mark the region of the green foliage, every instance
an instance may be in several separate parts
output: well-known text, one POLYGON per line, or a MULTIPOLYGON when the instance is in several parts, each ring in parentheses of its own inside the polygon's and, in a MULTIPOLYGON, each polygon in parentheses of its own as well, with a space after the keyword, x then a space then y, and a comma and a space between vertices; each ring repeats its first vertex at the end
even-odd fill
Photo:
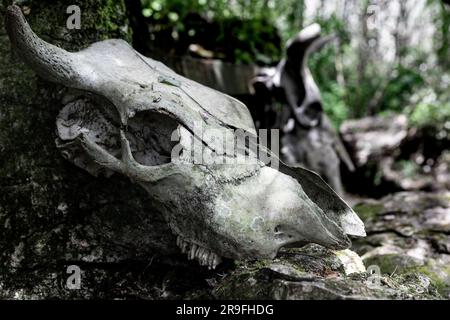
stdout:
POLYGON ((424 83, 424 79, 418 67, 424 62, 424 57, 419 50, 412 48, 402 48, 402 56, 407 56, 411 62, 407 64, 400 60, 396 62, 391 66, 385 65, 379 65, 380 61, 369 55, 371 47, 366 47, 361 43, 362 49, 351 46, 352 36, 346 24, 334 15, 326 19, 320 18, 316 20, 321 26, 324 34, 335 34, 338 39, 334 45, 330 44, 312 56, 310 60, 309 65, 321 91, 324 102, 324 107, 336 127, 348 117, 361 117, 390 111, 401 112, 409 105, 411 97, 424 83), (340 63, 340 70, 337 69, 337 63, 340 63))
POLYGON ((450 53, 450 6, 444 4, 444 1, 440 0, 428 0, 428 4, 431 5, 435 4, 438 9, 438 13, 434 20, 436 27, 437 31, 434 36, 435 48, 437 55, 439 65, 443 68, 448 71, 450 70, 450 59, 448 58, 450 53))
POLYGON ((227 61, 242 63, 258 63, 266 65, 279 61, 281 57, 281 45, 277 29, 271 21, 272 12, 266 8, 263 2, 258 0, 251 0, 231 2, 226 0, 207 1, 203 0, 143 0, 143 13, 153 27, 153 33, 167 38, 167 34, 173 38, 172 46, 182 46, 181 50, 185 50, 189 40, 198 41, 200 36, 204 36, 202 40, 216 47, 209 48, 227 61), (205 20, 200 21, 198 16, 205 20), (233 48, 229 48, 232 44, 233 48))
POLYGON ((345 102, 345 98, 344 97, 345 93, 345 89, 340 86, 335 82, 331 82, 328 88, 322 92, 323 106, 325 112, 330 118, 335 128, 338 129, 343 121, 349 117, 350 111, 348 106, 345 102))
MULTIPOLYGON (((397 44, 395 60, 387 62, 375 53, 379 39, 376 32, 368 30, 364 38, 350 30, 348 24, 335 14, 328 16, 322 14, 318 11, 314 20, 306 23, 316 22, 320 24, 324 35, 331 34, 336 35, 337 40, 327 45, 318 52, 314 53, 308 63, 322 94, 324 109, 331 119, 334 126, 338 127, 345 119, 392 112, 403 113, 408 112, 412 125, 423 126, 435 123, 442 127, 448 119, 449 105, 444 97, 449 88, 442 79, 449 71, 450 15, 450 7, 443 6, 441 0, 428 0, 429 5, 434 7, 433 21, 436 31, 433 38, 436 60, 430 64, 430 54, 418 45, 414 47, 404 44, 397 44), (413 96, 424 87, 432 87, 437 96, 433 101, 414 100, 413 96)), ((281 59, 283 43, 302 29, 305 25, 305 4, 303 0, 168 0, 142 0, 144 16, 148 19, 153 34, 161 33, 161 37, 155 40, 158 45, 168 38, 173 38, 167 47, 189 44, 207 38, 205 48, 214 52, 220 58, 233 62, 266 65, 274 64, 281 59), (201 17, 217 28, 213 30, 196 20, 189 19, 194 14, 201 17)))
POLYGON ((424 102, 422 102, 413 107, 409 114, 409 120, 412 125, 419 127, 433 126, 442 128, 450 131, 450 102, 440 104, 436 103, 431 104, 424 102))
POLYGON ((339 84, 337 80, 338 74, 336 67, 336 58, 341 50, 345 50, 348 46, 350 39, 350 35, 344 23, 333 14, 329 19, 320 18, 315 21, 321 25, 322 34, 327 35, 335 34, 336 40, 312 55, 308 63, 310 68, 322 94, 323 104, 324 110, 329 117, 336 128, 339 128, 340 124, 352 114, 351 107, 348 103, 348 92, 347 88, 339 84), (341 45, 336 45, 338 41, 341 45))
POLYGON ((334 15, 333 15, 328 19, 318 19, 316 22, 320 24, 322 30, 322 34, 327 35, 335 34, 337 40, 327 45, 319 51, 314 53, 311 57, 308 63, 312 71, 315 80, 322 90, 329 90, 330 92, 337 92, 335 89, 336 83, 330 80, 336 79, 337 73, 335 62, 338 51, 346 48, 350 40, 350 36, 346 28, 345 24, 334 15), (335 45, 338 38, 341 44, 341 48, 335 45))
POLYGON ((220 21, 223 25, 222 32, 218 40, 226 40, 226 30, 233 30, 234 34, 238 40, 240 45, 236 46, 233 51, 234 55, 234 60, 238 62, 249 63, 257 63, 265 65, 276 63, 281 57, 281 48, 273 42, 267 40, 271 39, 276 41, 277 31, 271 24, 267 24, 267 21, 260 18, 254 18, 237 22, 235 18, 227 18, 220 21))
POLYGON ((400 160, 395 163, 395 167, 397 170, 398 168, 404 178, 413 178, 417 176, 417 174, 421 172, 422 170, 421 166, 420 166, 415 162, 411 160, 400 160))
POLYGON ((383 94, 383 97, 379 104, 379 112, 387 110, 402 112, 405 106, 408 105, 409 98, 419 87, 423 85, 424 81, 420 73, 416 70, 410 68, 406 68, 401 65, 398 65, 394 72, 393 78, 389 79, 383 94))

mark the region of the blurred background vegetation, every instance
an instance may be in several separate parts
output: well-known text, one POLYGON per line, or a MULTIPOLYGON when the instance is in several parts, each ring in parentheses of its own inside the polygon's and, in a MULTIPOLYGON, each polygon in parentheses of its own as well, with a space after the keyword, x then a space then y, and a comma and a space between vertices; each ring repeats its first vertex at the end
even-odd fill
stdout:
POLYGON ((337 128, 347 118, 358 118, 370 115, 388 115, 393 112, 406 114, 414 125, 434 127, 440 135, 450 135, 450 46, 450 7, 439 0, 292 0, 142 0, 142 13, 149 27, 150 47, 158 47, 178 55, 187 54, 190 44, 196 44, 213 53, 215 58, 236 63, 264 65, 274 65, 281 59, 284 43, 301 29, 316 21, 322 26, 323 34, 335 33, 339 39, 312 57, 310 67, 322 92, 324 108, 337 128))

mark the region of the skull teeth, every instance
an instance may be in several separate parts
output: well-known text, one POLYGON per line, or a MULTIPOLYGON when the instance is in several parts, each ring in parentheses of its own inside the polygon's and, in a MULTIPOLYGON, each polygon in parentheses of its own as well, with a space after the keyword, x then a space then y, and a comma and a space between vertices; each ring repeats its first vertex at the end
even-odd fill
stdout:
POLYGON ((221 258, 216 254, 207 248, 200 246, 182 238, 183 237, 177 236, 177 246, 181 249, 182 253, 187 254, 189 260, 195 259, 199 262, 201 266, 205 266, 209 269, 216 269, 217 265, 221 263, 221 258))

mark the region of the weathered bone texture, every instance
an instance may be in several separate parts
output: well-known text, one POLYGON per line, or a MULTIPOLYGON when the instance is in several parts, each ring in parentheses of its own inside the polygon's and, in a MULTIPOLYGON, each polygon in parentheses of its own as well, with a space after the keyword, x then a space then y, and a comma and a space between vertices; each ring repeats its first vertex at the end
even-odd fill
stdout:
POLYGON ((196 259, 203 265, 213 268, 225 257, 234 259, 255 258, 274 258, 281 247, 303 245, 311 242, 335 249, 342 249, 350 247, 349 235, 365 236, 364 226, 360 219, 317 174, 302 168, 290 168, 281 163, 279 171, 266 165, 251 152, 248 156, 255 161, 241 164, 198 164, 192 160, 193 152, 200 148, 202 154, 212 160, 237 160, 246 156, 240 151, 227 150, 219 139, 199 134, 196 127, 228 134, 227 129, 241 129, 242 133, 253 137, 256 133, 249 112, 243 104, 232 98, 178 75, 161 63, 142 56, 122 40, 109 40, 97 43, 80 52, 70 53, 42 41, 30 29, 19 7, 9 6, 6 24, 11 41, 24 60, 39 74, 72 89, 57 119, 57 144, 63 154, 69 161, 95 175, 117 172, 126 176, 146 190, 164 216, 171 230, 177 237, 177 245, 192 259, 196 259), (179 157, 171 157, 172 148, 177 148, 179 157), (180 140, 176 143, 171 140, 175 136, 180 140))
POLYGON ((253 80, 253 86, 257 97, 259 108, 268 111, 273 108, 273 100, 284 106, 275 124, 268 124, 272 126, 283 127, 284 135, 282 139, 282 157, 288 164, 295 165, 300 164, 320 174, 334 189, 339 194, 343 194, 343 190, 340 172, 340 160, 344 161, 350 171, 354 170, 353 164, 346 150, 323 110, 321 97, 319 89, 314 80, 308 67, 307 62, 310 54, 319 49, 334 38, 333 36, 320 37, 320 28, 319 24, 313 24, 300 32, 286 43, 286 57, 274 68, 267 68, 253 80))

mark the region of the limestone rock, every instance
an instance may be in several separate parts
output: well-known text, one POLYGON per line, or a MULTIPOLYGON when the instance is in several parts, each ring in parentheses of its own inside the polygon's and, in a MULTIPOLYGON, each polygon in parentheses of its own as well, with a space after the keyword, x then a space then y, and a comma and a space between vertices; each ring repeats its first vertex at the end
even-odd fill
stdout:
POLYGON ((354 208, 365 221, 368 237, 354 242, 354 249, 361 254, 367 268, 372 265, 378 266, 382 274, 413 274, 417 273, 428 276, 433 284, 445 298, 450 298, 450 256, 448 251, 450 242, 450 192, 431 193, 419 192, 403 192, 388 196, 378 201, 371 200, 359 203, 354 208))
POLYGON ((343 123, 340 129, 341 134, 343 139, 352 151, 357 166, 360 167, 366 164, 370 161, 379 160, 383 155, 390 154, 398 147, 406 137, 408 128, 406 116, 402 115, 387 118, 377 117, 368 117, 356 120, 348 120, 343 123))
POLYGON ((405 115, 393 115, 388 117, 368 117, 356 120, 348 120, 343 123, 340 130, 344 143, 348 148, 356 165, 355 172, 346 174, 343 180, 348 192, 366 195, 372 197, 381 197, 393 192, 407 191, 449 190, 449 169, 450 159, 448 151, 450 140, 437 129, 427 127, 417 128, 409 124, 405 115))

